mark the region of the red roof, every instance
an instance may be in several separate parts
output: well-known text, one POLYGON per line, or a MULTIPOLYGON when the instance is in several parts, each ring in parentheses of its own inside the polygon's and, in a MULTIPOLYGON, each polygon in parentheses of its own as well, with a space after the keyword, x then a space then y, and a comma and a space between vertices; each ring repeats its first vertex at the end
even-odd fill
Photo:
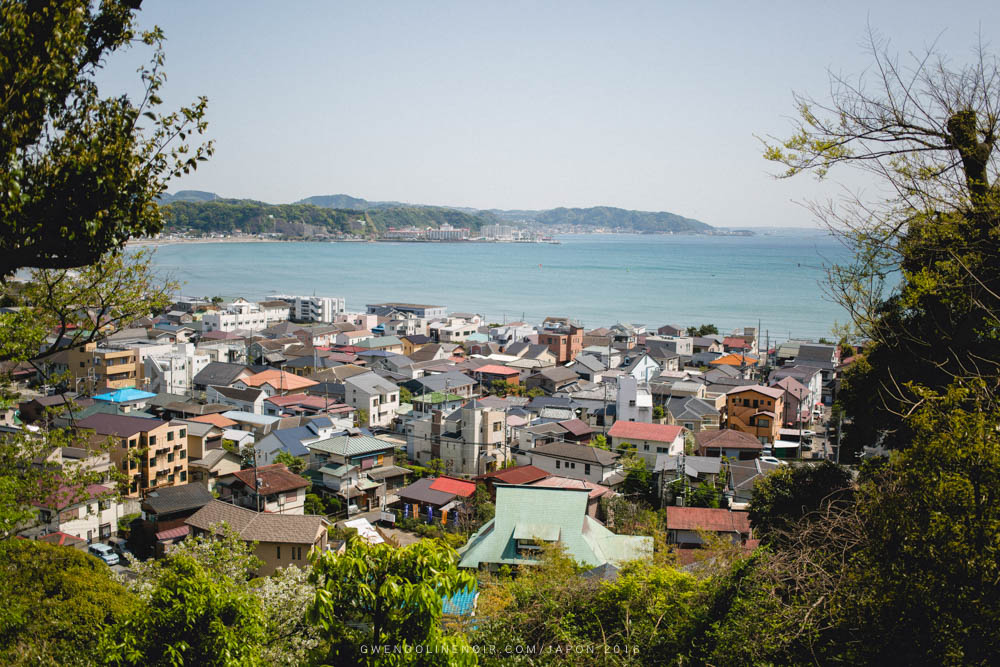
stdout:
POLYGON ((673 442, 683 430, 681 426, 622 421, 616 421, 608 432, 608 435, 618 438, 663 442, 668 443, 673 442))
POLYGON ((469 497, 476 491, 476 484, 472 482, 451 477, 441 476, 436 479, 431 483, 429 488, 436 491, 453 494, 462 497, 469 497))
POLYGON ((309 486, 309 481, 302 477, 288 470, 284 464, 277 463, 238 471, 231 473, 248 487, 257 490, 262 494, 280 493, 309 486))
POLYGON ((584 436, 592 433, 592 429, 588 424, 577 418, 559 422, 557 423, 574 436, 584 436))
POLYGON ((155 535, 157 540, 167 540, 185 536, 189 534, 191 528, 187 525, 184 525, 177 527, 158 532, 155 535))
POLYGON ((750 527, 748 514, 744 512, 733 512, 727 509, 683 507, 667 506, 667 530, 695 530, 700 529, 713 532, 738 532, 744 534, 750 534, 750 527))
POLYGON ((522 465, 489 473, 481 476, 482 479, 491 479, 497 482, 517 485, 530 483, 546 477, 550 474, 539 468, 529 465, 522 465))
POLYGON ((725 347, 740 349, 751 349, 751 346, 745 339, 737 337, 725 337, 723 343, 725 347))
POLYGON ((496 364, 490 364, 478 368, 473 371, 473 373, 482 373, 494 375, 504 375, 506 376, 519 375, 519 370, 496 364))
POLYGON ((32 502, 33 506, 57 510, 62 510, 69 506, 86 502, 95 498, 109 496, 114 490, 110 488, 99 484, 91 484, 84 488, 62 485, 46 499, 32 502))
POLYGON ((81 544, 85 542, 85 540, 61 531, 57 531, 55 532, 46 534, 37 538, 37 540, 61 546, 73 546, 76 544, 81 544))

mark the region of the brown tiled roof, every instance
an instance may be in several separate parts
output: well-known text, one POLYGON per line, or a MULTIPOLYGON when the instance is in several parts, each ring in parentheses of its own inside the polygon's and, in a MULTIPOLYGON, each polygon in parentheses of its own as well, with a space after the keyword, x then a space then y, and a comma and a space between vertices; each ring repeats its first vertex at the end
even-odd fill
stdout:
POLYGON ((475 479, 488 479, 498 482, 508 484, 527 484, 547 477, 549 473, 539 468, 529 465, 522 465, 489 473, 481 476, 475 479))
POLYGON ((290 471, 284 464, 278 463, 234 472, 233 475, 247 486, 263 494, 280 493, 309 486, 308 480, 290 471))
POLYGON ((700 529, 715 532, 738 532, 742 534, 750 534, 749 516, 744 512, 733 512, 727 509, 683 507, 667 506, 667 530, 695 530, 700 529))
POLYGON ((606 467, 614 465, 618 458, 617 454, 595 447, 583 444, 555 442, 549 444, 537 445, 527 453, 559 458, 565 458, 588 463, 594 463, 606 467))
POLYGON ((608 432, 608 435, 618 438, 629 438, 639 440, 672 443, 683 430, 682 426, 646 423, 638 422, 616 421, 608 432))
POLYGON ((325 529, 327 523, 324 517, 316 515, 300 515, 260 513, 217 500, 213 500, 187 519, 185 523, 190 526, 207 531, 215 530, 221 532, 223 522, 236 531, 244 541, 301 544, 315 544, 320 531, 325 529))
POLYGON ((699 448, 716 448, 749 449, 759 450, 763 448, 762 444, 755 438, 749 434, 735 429, 723 429, 719 430, 704 430, 694 434, 699 448))
MULTIPOLYGON (((188 420, 189 421, 208 423, 221 428, 228 428, 237 425, 237 422, 221 415, 222 414, 208 414, 202 416, 194 417, 188 420)), ((232 406, 224 406, 228 409, 232 406)))
POLYGON ((768 387, 761 385, 742 385, 734 388, 728 391, 726 395, 741 393, 751 391, 776 399, 782 397, 784 394, 784 389, 773 387, 775 386, 768 387))

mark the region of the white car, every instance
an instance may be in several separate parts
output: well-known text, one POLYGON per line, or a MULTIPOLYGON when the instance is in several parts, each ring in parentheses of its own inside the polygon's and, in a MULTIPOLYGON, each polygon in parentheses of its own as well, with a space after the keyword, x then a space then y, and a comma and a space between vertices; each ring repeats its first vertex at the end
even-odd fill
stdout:
POLYGON ((760 456, 758 460, 767 463, 781 465, 788 465, 786 461, 783 461, 773 456, 764 455, 766 456, 760 456))

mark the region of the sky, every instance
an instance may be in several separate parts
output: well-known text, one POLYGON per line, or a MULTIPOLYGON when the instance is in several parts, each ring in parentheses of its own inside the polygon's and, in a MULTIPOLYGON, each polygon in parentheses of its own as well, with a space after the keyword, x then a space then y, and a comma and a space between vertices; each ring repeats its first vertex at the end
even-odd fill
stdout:
MULTIPOLYGON (((867 189, 866 177, 835 170, 824 184, 807 175, 788 180, 773 179, 776 168, 762 159, 761 136, 787 136, 792 128, 793 90, 821 98, 828 92, 828 70, 857 75, 871 64, 864 45, 868 24, 882 33, 902 55, 935 43, 958 64, 967 60, 981 33, 987 43, 1000 25, 1000 2, 958 2, 943 11, 940 3, 889 0, 877 3, 729 2, 358 2, 145 0, 139 25, 158 25, 167 33, 165 108, 181 106, 204 94, 209 99, 209 137, 215 140, 215 155, 192 175, 171 182, 168 190, 197 189, 232 197, 287 204, 312 195, 345 194, 368 199, 478 208, 537 209, 602 205, 676 213, 722 227, 766 226, 807 227, 816 224, 802 202, 838 196, 844 188, 867 189)), ((151 52, 138 48, 110 57, 99 81, 106 94, 137 91, 137 67, 151 52)))

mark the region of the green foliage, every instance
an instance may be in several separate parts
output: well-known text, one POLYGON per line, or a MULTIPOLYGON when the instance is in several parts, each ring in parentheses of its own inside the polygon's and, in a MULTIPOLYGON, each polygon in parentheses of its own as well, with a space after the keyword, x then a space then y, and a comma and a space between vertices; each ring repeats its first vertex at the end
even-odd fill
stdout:
POLYGON ((692 327, 687 330, 687 334, 691 336, 702 337, 710 335, 719 335, 719 331, 715 324, 703 324, 698 327, 692 327))
POLYGON ((140 34, 135 31, 135 3, 71 1, 47 6, 44 12, 30 3, 5 0, 0 5, 0 147, 0 222, 0 276, 5 278, 21 267, 69 268, 95 263, 111 249, 121 248, 131 236, 155 233, 162 227, 155 201, 170 177, 188 173, 213 152, 211 144, 193 147, 183 142, 206 131, 204 98, 173 113, 159 114, 160 90, 164 82, 162 36, 158 28, 140 34), (125 95, 101 97, 96 74, 106 59, 138 40, 155 48, 150 63, 139 71, 144 92, 138 104, 125 95))
POLYGON ((426 467, 433 475, 438 476, 442 475, 445 471, 445 465, 442 459, 438 458, 433 459, 429 460, 426 467))
POLYGON ((369 411, 365 409, 358 409, 355 414, 356 423, 358 427, 367 428, 369 425, 369 411))
POLYGON ((301 474, 307 467, 306 461, 285 451, 280 451, 274 458, 274 463, 280 463, 285 465, 292 473, 301 474))
POLYGON ((102 662, 102 655, 98 648, 98 639, 105 628, 124 621, 138 606, 137 599, 111 578, 108 565, 75 549, 27 540, 0 540, 0 614, 0 663, 7 665, 92 665, 102 662))
POLYGON ((175 554, 166 560, 149 595, 147 604, 124 623, 111 629, 104 642, 105 660, 114 665, 221 665, 232 666, 257 664, 264 636, 262 611, 258 600, 247 590, 218 577, 188 554, 175 554))
POLYGON ((665 411, 663 406, 657 405, 653 407, 653 418, 657 420, 663 419, 665 415, 665 411))
POLYGON ((620 229, 637 232, 702 232, 712 229, 709 225, 693 219, 687 218, 668 212, 647 212, 600 206, 588 208, 558 208, 540 212, 535 218, 538 223, 544 225, 600 227, 606 229, 620 229))
POLYGON ((470 499, 469 503, 476 521, 480 525, 492 519, 495 514, 495 506, 491 498, 489 491, 484 483, 480 482, 476 484, 476 491, 470 499))
POLYGON ((304 504, 304 514, 321 515, 326 513, 322 498, 316 494, 309 493, 305 495, 304 504))
POLYGON ((589 444, 594 447, 606 450, 610 449, 606 436, 602 434, 598 434, 594 436, 589 444))
POLYGON ((122 533, 126 533, 130 531, 132 521, 140 517, 140 513, 130 513, 119 517, 118 524, 118 531, 122 533))
POLYGON ((721 492, 709 483, 703 481, 695 488, 691 489, 688 499, 688 505, 694 507, 719 508, 721 503, 721 492))
POLYGON ((412 207, 403 206, 381 209, 371 209, 367 211, 368 217, 379 231, 394 227, 398 228, 409 227, 425 228, 430 227, 436 228, 446 224, 460 228, 468 228, 474 232, 479 230, 483 225, 495 224, 496 220, 489 213, 484 213, 475 215, 452 209, 440 207, 426 206, 412 207))
POLYGON ((349 540, 345 554, 326 553, 313 555, 313 565, 310 579, 317 587, 315 600, 309 611, 309 618, 321 628, 323 640, 322 650, 327 664, 377 665, 425 664, 475 665, 475 655, 461 648, 468 647, 464 637, 447 635, 441 628, 442 598, 475 586, 476 582, 472 573, 457 569, 458 555, 454 550, 433 540, 425 540, 399 549, 385 544, 371 545, 357 537, 349 540), (363 645, 422 646, 425 652, 422 656, 412 652, 375 655, 361 649, 363 645))
POLYGON ((272 233, 283 233, 293 236, 306 236, 309 229, 317 233, 338 235, 351 233, 350 222, 363 216, 359 212, 332 209, 300 204, 272 205, 249 200, 215 200, 203 202, 175 201, 161 208, 167 231, 185 231, 203 234, 240 232, 249 234, 272 233))
POLYGON ((792 528, 797 522, 814 513, 819 517, 828 504, 849 501, 853 498, 852 478, 850 470, 825 460, 813 465, 780 466, 756 483, 749 508, 749 516, 757 538, 765 542, 780 541, 784 532, 792 528))
POLYGON ((399 403, 412 403, 412 394, 408 388, 404 387, 399 387, 399 403))

